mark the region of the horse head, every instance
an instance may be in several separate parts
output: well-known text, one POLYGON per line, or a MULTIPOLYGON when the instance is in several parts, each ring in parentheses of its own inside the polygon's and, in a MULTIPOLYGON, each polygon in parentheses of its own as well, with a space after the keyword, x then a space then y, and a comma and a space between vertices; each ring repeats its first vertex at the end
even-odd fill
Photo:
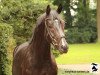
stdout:
POLYGON ((60 51, 62 53, 66 53, 68 50, 68 45, 65 39, 64 28, 65 24, 64 20, 60 17, 60 14, 62 10, 62 5, 59 5, 57 10, 51 10, 50 5, 48 5, 46 9, 46 14, 45 12, 46 16, 45 21, 45 25, 47 33, 47 35, 49 39, 46 39, 51 43, 52 43, 54 47, 60 51))

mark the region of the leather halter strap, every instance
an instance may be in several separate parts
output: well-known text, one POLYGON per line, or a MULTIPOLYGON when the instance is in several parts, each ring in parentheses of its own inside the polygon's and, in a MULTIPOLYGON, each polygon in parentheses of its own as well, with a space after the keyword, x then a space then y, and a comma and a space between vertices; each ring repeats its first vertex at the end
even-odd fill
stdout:
MULTIPOLYGON (((46 18, 45 21, 45 26, 47 31, 47 35, 51 36, 49 37, 57 44, 55 44, 52 42, 53 45, 58 45, 56 39, 54 39, 52 35, 51 35, 47 25, 46 21, 50 19, 48 18, 46 18)), ((62 38, 65 38, 65 36, 61 36, 63 37, 60 37, 60 41, 62 38)))

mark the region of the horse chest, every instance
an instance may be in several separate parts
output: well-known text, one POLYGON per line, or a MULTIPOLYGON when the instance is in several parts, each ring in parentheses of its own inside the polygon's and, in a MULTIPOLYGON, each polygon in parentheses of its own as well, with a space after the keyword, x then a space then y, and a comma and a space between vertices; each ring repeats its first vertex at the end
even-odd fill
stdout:
POLYGON ((35 64, 33 66, 29 66, 25 69, 24 70, 23 74, 24 73, 23 75, 57 75, 57 67, 48 63, 49 64, 45 63, 41 65, 35 64))

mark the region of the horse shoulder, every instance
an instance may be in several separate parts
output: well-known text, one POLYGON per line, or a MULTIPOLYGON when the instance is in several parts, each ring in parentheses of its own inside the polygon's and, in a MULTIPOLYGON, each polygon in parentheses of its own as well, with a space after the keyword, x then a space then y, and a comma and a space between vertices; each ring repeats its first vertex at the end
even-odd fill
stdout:
POLYGON ((27 47, 29 43, 27 42, 24 43, 20 45, 15 47, 13 54, 15 56, 17 56, 15 55, 19 53, 19 51, 24 50, 23 48, 27 47))

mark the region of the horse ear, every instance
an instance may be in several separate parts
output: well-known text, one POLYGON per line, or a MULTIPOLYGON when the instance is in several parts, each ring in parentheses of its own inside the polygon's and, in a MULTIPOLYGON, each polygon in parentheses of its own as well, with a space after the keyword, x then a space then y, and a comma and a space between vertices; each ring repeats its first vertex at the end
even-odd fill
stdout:
POLYGON ((58 14, 60 14, 62 10, 62 5, 61 4, 59 5, 57 10, 58 14))
POLYGON ((51 10, 50 5, 48 5, 46 9, 46 14, 49 15, 51 10))

